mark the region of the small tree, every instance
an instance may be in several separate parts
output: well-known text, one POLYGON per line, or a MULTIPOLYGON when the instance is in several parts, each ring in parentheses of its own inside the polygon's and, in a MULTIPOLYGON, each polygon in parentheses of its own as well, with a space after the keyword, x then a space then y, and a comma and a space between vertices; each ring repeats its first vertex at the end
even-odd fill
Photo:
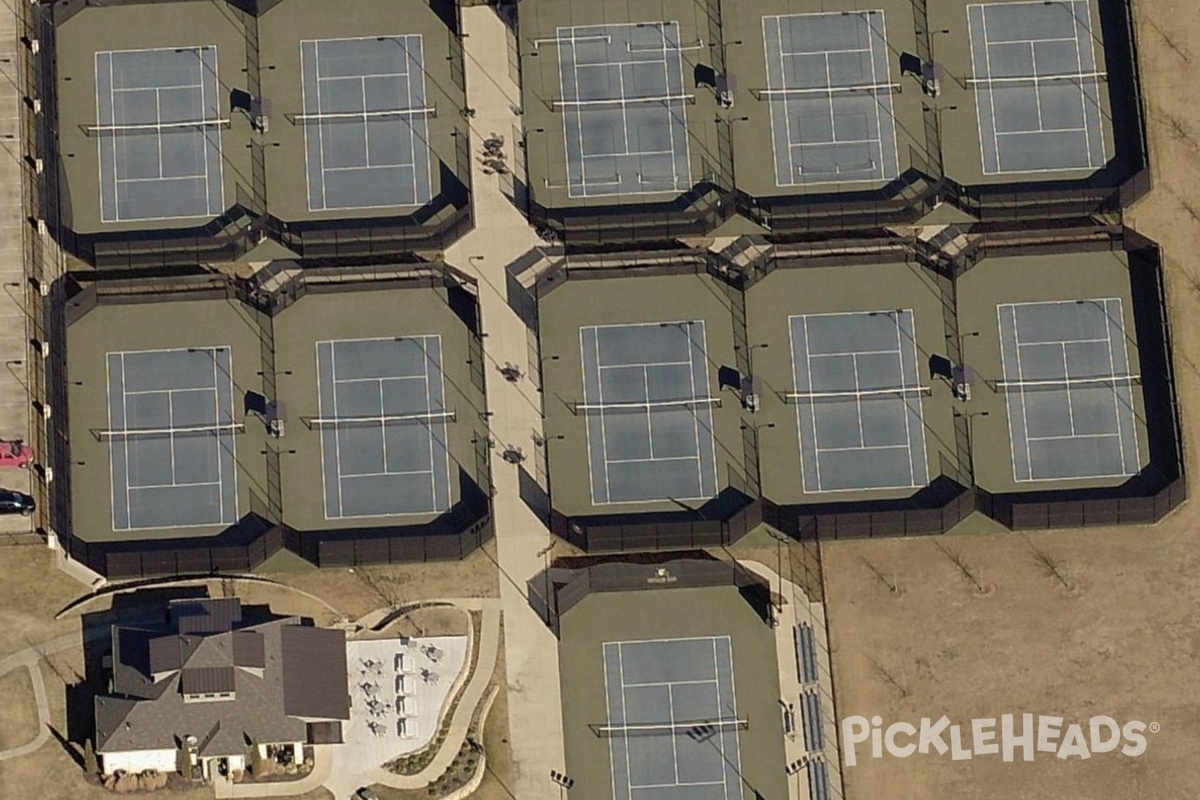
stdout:
POLYGON ((90 738, 85 741, 83 753, 85 771, 90 774, 96 774, 100 772, 97 756, 90 738))
POLYGON ((191 778, 191 759, 186 744, 181 743, 180 747, 177 749, 176 760, 176 771, 185 778, 191 778))
POLYGON ((256 777, 261 777, 263 772, 263 757, 257 742, 252 739, 250 745, 249 764, 249 768, 252 774, 256 777))

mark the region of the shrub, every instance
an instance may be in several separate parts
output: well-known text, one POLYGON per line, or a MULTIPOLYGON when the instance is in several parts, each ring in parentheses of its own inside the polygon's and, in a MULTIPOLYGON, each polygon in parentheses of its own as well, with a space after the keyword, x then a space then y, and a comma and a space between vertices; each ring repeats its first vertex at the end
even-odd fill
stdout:
POLYGON ((90 737, 85 742, 83 753, 85 771, 90 774, 95 774, 100 771, 97 757, 90 737))

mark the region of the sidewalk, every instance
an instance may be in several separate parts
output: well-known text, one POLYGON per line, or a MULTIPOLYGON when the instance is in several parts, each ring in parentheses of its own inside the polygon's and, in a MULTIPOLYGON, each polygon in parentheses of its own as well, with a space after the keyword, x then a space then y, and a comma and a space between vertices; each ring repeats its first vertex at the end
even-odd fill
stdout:
MULTIPOLYGON (((501 379, 495 369, 508 361, 528 372, 529 331, 508 306, 505 297, 505 266, 541 243, 525 219, 502 192, 497 175, 485 175, 477 158, 483 138, 495 133, 504 137, 508 164, 515 162, 513 127, 521 122, 512 109, 520 104, 520 92, 509 73, 507 29, 492 9, 481 6, 462 9, 467 63, 468 105, 476 110, 472 126, 473 182, 476 228, 446 252, 447 262, 478 277, 489 364, 488 402, 492 417, 492 434, 498 448, 511 445, 531 454, 533 433, 541 431, 540 395, 525 378, 513 385, 501 379)), ((564 769, 557 641, 526 601, 525 584, 544 565, 540 552, 553 541, 545 526, 519 499, 518 470, 497 458, 493 460, 494 505, 509 692, 509 728, 514 768, 514 794, 522 800, 558 800, 559 788, 550 781, 549 771, 564 769)))
MULTIPOLYGON (((0 156, 0 285, 3 291, 0 295, 0 440, 29 439, 29 420, 30 406, 27 375, 28 341, 25 306, 25 251, 23 238, 25 225, 22 192, 24 167, 22 153, 18 66, 24 52, 18 40, 15 6, 10 6, 10 13, 0 14, 0 156)), ((0 487, 31 494, 31 474, 29 470, 11 469, 0 472, 0 487)), ((15 515, 0 516, 0 533, 27 532, 32 531, 32 518, 15 515)))

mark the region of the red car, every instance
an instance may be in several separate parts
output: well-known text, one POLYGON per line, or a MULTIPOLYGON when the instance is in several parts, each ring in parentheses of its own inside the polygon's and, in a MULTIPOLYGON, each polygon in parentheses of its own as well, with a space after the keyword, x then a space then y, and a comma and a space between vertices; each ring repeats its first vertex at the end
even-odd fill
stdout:
POLYGON ((6 441, 0 439, 0 468, 28 468, 33 457, 33 449, 21 440, 6 441))

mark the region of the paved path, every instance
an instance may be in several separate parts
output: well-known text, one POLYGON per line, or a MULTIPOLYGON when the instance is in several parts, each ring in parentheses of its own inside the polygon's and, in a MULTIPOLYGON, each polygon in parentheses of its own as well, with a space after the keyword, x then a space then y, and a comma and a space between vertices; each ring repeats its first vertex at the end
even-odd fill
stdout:
MULTIPOLYGON (((0 9, 0 290, 0 439, 29 439, 29 419, 30 407, 26 361, 29 356, 25 304, 25 250, 23 237, 25 228, 22 192, 24 165, 22 155, 20 109, 17 69, 24 49, 18 41, 16 13, 17 4, 13 2, 0 9)), ((0 475, 0 486, 27 493, 31 491, 31 470, 4 470, 0 475)), ((15 515, 0 516, 0 533, 23 533, 32 531, 32 518, 15 515)))
MULTIPOLYGON (((814 685, 821 696, 824 725, 824 755, 829 767, 831 787, 835 797, 841 797, 840 761, 837 748, 838 736, 833 698, 824 604, 810 601, 803 589, 790 581, 783 579, 770 567, 757 561, 741 560, 739 564, 767 579, 773 591, 778 591, 786 600, 776 615, 778 623, 774 629, 781 697, 795 706, 796 728, 794 735, 784 739, 785 763, 791 764, 808 756, 801 716, 800 697, 805 688, 812 690, 813 686, 802 687, 798 670, 793 629, 803 622, 813 627, 818 650, 818 683, 814 685)), ((809 800, 808 768, 804 766, 789 781, 789 800, 809 800)))
POLYGON ((320 787, 329 776, 333 760, 332 745, 313 746, 314 767, 309 774, 297 780, 268 783, 233 783, 226 777, 217 775, 213 782, 216 798, 271 797, 282 797, 302 794, 320 787))
MULTIPOLYGON (((559 800, 559 788, 549 781, 549 770, 564 768, 557 640, 530 607, 525 596, 525 582, 544 566, 540 553, 554 542, 548 531, 519 498, 517 468, 493 458, 494 506, 509 695, 509 729, 513 760, 514 794, 522 800, 559 800)), ((514 385, 500 378, 494 367, 509 361, 528 373, 529 331, 505 302, 505 266, 541 243, 522 215, 502 193, 498 176, 484 174, 477 158, 472 159, 476 228, 446 252, 446 261, 478 277, 489 364, 488 403, 492 415, 491 430, 498 447, 512 444, 531 454, 533 433, 541 431, 541 402, 536 387, 524 378, 514 385)), ((509 73, 507 29, 492 9, 482 6, 462 9, 467 61, 468 105, 476 110, 472 125, 472 155, 479 155, 482 138, 493 132, 504 136, 509 163, 514 160, 514 125, 520 124, 512 109, 520 104, 520 92, 509 73)))
MULTIPOLYGON (((476 600, 483 613, 480 640, 476 645, 478 657, 474 673, 462 693, 461 698, 454 711, 447 735, 440 750, 425 769, 414 775, 397 775, 380 768, 375 769, 364 783, 378 783, 400 789, 420 789, 431 783, 444 773, 460 750, 470 727, 472 718, 488 690, 499 650, 500 628, 500 605, 493 597, 476 600)), ((331 784, 326 783, 337 799, 343 797, 331 784)), ((465 606, 466 601, 455 601, 456 605, 465 606)))
POLYGON ((39 663, 43 657, 66 649, 82 646, 84 639, 98 639, 109 635, 107 628, 91 631, 90 636, 84 637, 79 633, 66 634, 0 659, 0 677, 17 668, 27 668, 32 682, 39 719, 38 734, 34 739, 23 745, 0 752, 0 761, 24 756, 39 749, 50 737, 50 715, 45 686, 39 663))

